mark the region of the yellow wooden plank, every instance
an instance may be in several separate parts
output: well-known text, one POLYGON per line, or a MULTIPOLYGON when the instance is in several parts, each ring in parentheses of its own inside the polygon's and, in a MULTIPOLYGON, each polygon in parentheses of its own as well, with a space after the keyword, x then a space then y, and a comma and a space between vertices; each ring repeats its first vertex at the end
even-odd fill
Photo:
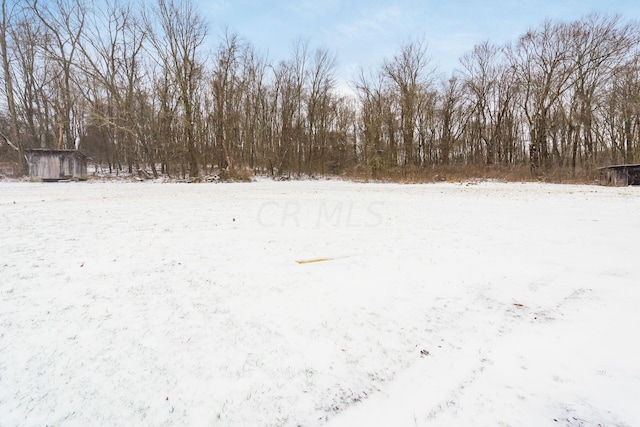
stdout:
POLYGON ((314 259, 301 260, 297 260, 295 261, 299 264, 304 264, 322 262, 332 260, 335 258, 316 258, 314 259))

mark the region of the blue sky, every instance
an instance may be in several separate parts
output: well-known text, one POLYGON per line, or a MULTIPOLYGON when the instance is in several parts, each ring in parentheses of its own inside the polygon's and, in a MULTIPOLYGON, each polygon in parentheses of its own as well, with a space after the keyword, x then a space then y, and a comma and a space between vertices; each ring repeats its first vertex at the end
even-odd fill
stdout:
POLYGON ((499 0, 488 2, 465 0, 395 0, 261 0, 193 0, 211 25, 210 33, 215 40, 224 26, 248 40, 262 52, 268 51, 271 59, 276 61, 290 57, 294 40, 298 38, 308 40, 312 48, 322 46, 337 54, 338 74, 347 81, 361 67, 365 69, 375 68, 386 58, 390 58, 407 39, 423 38, 429 45, 428 51, 434 65, 447 76, 457 67, 459 57, 472 49, 474 45, 487 40, 499 44, 514 41, 529 28, 539 26, 546 18, 568 21, 578 19, 594 12, 608 15, 618 13, 626 20, 640 20, 640 2, 636 0, 567 0, 499 0))

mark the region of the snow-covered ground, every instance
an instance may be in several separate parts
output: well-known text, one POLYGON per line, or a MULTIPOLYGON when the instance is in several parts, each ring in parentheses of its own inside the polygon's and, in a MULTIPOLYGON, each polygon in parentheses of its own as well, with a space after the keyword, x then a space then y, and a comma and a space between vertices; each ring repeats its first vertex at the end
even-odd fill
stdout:
POLYGON ((70 183, 0 183, 0 425, 51 425, 400 426, 447 425, 578 426, 640 426, 640 262, 640 188, 501 183, 408 185, 351 183, 327 181, 281 182, 262 181, 246 184, 70 183))

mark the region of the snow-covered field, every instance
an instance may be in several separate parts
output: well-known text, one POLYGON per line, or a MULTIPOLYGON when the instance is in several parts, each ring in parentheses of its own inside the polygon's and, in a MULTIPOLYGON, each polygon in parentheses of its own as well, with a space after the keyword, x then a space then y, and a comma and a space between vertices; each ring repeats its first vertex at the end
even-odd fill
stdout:
POLYGON ((640 262, 640 188, 497 183, 408 185, 347 183, 328 181, 281 182, 261 181, 247 184, 71 183, 0 183, 0 425, 66 425, 383 426, 444 425, 581 426, 640 426, 640 262))

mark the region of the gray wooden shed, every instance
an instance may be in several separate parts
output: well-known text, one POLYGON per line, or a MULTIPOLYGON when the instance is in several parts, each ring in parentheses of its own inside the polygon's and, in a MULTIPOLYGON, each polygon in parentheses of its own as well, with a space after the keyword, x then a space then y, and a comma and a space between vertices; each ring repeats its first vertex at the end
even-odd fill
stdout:
POLYGON ((30 179, 49 181, 72 180, 82 180, 87 178, 87 162, 88 158, 85 154, 78 150, 52 149, 26 149, 25 155, 28 165, 30 179))
POLYGON ((613 186, 617 186, 640 185, 640 164, 625 164, 623 165, 613 165, 599 168, 599 183, 602 185, 613 186))

